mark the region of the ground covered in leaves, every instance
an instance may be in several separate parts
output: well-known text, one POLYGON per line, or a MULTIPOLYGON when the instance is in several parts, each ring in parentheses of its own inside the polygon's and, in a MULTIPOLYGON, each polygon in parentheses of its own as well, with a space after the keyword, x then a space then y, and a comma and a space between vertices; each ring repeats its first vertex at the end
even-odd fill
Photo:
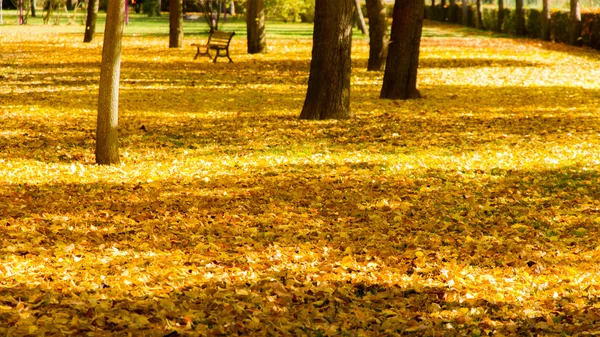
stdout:
POLYGON ((600 53, 531 40, 492 37, 450 26, 427 24, 423 41, 418 84, 424 99, 406 102, 378 100, 382 72, 365 72, 368 49, 366 38, 355 39, 353 55, 352 108, 356 118, 346 121, 298 121, 308 79, 311 39, 270 38, 271 54, 247 56, 243 37, 233 40, 233 64, 195 60, 190 38, 182 50, 169 50, 167 36, 127 36, 124 42, 120 118, 122 166, 106 167, 94 166, 93 152, 101 43, 83 44, 79 35, 4 30, 0 43, 0 336, 98 336, 233 335, 364 336, 405 334, 422 335, 571 335, 600 333, 600 149, 600 53))

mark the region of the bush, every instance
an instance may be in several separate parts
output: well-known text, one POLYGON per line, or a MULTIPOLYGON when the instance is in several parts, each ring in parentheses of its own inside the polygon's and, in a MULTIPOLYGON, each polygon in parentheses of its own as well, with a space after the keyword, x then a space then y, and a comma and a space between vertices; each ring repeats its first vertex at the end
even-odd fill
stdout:
MULTIPOLYGON (((581 41, 583 46, 588 46, 600 50, 600 12, 590 12, 586 13, 582 13, 582 24, 581 41)), ((551 11, 550 30, 551 40, 560 43, 569 43, 571 31, 570 19, 568 11, 551 11)), ((531 38, 540 38, 542 27, 542 14, 540 10, 532 9, 525 9, 525 24, 527 36, 531 38)), ((497 25, 498 9, 483 8, 483 25, 482 29, 489 30, 496 30, 497 25)), ((511 34, 515 34, 516 30, 516 17, 513 10, 509 9, 504 9, 504 22, 501 32, 511 34)), ((426 6, 427 18, 432 20, 445 21, 447 16, 443 15, 440 4, 435 6, 426 6)), ((468 26, 474 26, 475 20, 475 6, 469 6, 469 15, 468 26)), ((456 23, 462 23, 462 12, 460 5, 456 5, 456 23)))
POLYGON ((551 14, 551 28, 550 26, 551 34, 551 40, 558 42, 564 43, 568 43, 570 39, 570 25, 569 12, 557 11, 553 11, 551 14))

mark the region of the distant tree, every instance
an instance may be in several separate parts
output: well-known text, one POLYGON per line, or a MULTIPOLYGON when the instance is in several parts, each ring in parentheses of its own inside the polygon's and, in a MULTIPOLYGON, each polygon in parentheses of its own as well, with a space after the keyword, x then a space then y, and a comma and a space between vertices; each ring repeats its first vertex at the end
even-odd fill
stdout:
POLYGON ((351 117, 350 102, 351 49, 352 39, 352 23, 355 6, 352 0, 316 0, 312 55, 307 92, 303 108, 299 118, 304 119, 319 120, 328 119, 345 119, 351 117))
POLYGON ((542 12, 541 33, 541 39, 546 41, 550 41, 550 22, 551 18, 550 13, 550 0, 542 0, 542 12))
POLYGON ((498 32, 502 32, 504 24, 504 0, 498 0, 498 5, 497 22, 496 31, 498 32))
POLYGON ((183 28, 183 14, 182 12, 183 0, 170 0, 169 13, 170 19, 169 48, 181 48, 183 45, 183 39, 184 35, 183 28))
POLYGON ((582 27, 581 22, 580 3, 579 0, 570 0, 570 15, 571 27, 570 31, 571 33, 570 40, 570 44, 576 46, 581 46, 581 31, 582 27))
POLYGON ((264 0, 248 0, 247 3, 246 14, 247 36, 247 43, 248 53, 253 54, 265 52, 267 47, 265 27, 265 13, 264 0))
POLYGON ((0 24, 1 24, 5 23, 3 21, 3 13, 2 9, 3 5, 3 0, 0 0, 0 24))
POLYGON ((93 36, 94 38, 96 24, 99 5, 100 0, 89 0, 87 10, 86 26, 85 31, 84 38, 84 42, 88 43, 93 41, 93 36))
POLYGON ((462 0, 461 9, 462 7, 462 23, 464 26, 468 26, 468 0, 462 0))
POLYGON ((475 27, 478 29, 482 29, 483 27, 483 21, 482 4, 482 0, 476 0, 476 8, 475 27))
POLYGON ((385 68, 381 93, 380 97, 386 99, 408 99, 419 98, 420 94, 416 87, 420 43, 423 24, 424 4, 423 0, 396 0, 394 5, 392 27, 387 59, 385 68))
POLYGON ((96 163, 104 165, 116 164, 120 163, 119 153, 118 132, 118 106, 121 50, 122 46, 122 36, 125 17, 125 2, 121 0, 109 0, 107 11, 103 48, 99 88, 98 110, 96 140, 96 163))
POLYGON ((387 48, 388 38, 387 31, 388 27, 387 22, 387 14, 384 0, 366 0, 367 14, 369 21, 369 42, 370 46, 368 63, 367 68, 368 71, 377 71, 382 70, 387 54, 387 48))
POLYGON ((356 11, 356 15, 359 26, 363 35, 367 35, 367 29, 363 13, 361 7, 360 0, 354 0, 356 11))
POLYGON ((34 0, 30 0, 31 15, 32 17, 36 17, 36 1, 34 0))
POLYGON ((516 0, 516 9, 515 13, 516 23, 516 35, 519 36, 524 36, 525 34, 525 24, 524 5, 524 1, 522 0, 516 0))

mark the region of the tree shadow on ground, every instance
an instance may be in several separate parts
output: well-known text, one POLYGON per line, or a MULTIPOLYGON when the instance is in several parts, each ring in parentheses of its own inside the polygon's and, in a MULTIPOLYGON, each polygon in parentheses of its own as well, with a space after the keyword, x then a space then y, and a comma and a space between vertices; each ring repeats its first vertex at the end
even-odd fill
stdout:
POLYGON ((273 334, 287 334, 299 329, 307 333, 343 334, 360 329, 373 333, 429 335, 444 332, 487 330, 494 332, 525 334, 572 332, 578 329, 594 329, 599 323, 595 297, 553 294, 579 290, 579 284, 549 283, 543 293, 525 292, 525 302, 506 292, 506 301, 496 299, 489 278, 531 277, 552 279, 555 267, 581 268, 582 274, 590 264, 583 256, 595 249, 597 205, 584 205, 581 200, 599 200, 600 173, 573 166, 555 170, 497 170, 489 172, 432 170, 419 174, 387 173, 374 164, 367 162, 335 165, 275 165, 231 173, 184 181, 166 180, 151 182, 1 186, 2 246, 0 257, 19 285, 0 289, 1 319, 20 329, 19 301, 41 327, 52 329, 62 327, 67 331, 159 334, 170 329, 206 329, 211 334, 251 334, 265 329, 273 334), (468 270, 475 276, 470 287, 451 284, 453 269, 468 270), (62 260, 71 258, 76 257, 70 270, 52 269, 62 260), (429 265, 418 265, 413 252, 422 251, 429 265), (27 260, 28 270, 15 267, 20 259, 27 260), (69 317, 64 323, 43 317, 69 317), (33 221, 36 230, 25 232, 33 221), (585 228, 587 235, 579 235, 579 228, 585 228), (121 284, 125 275, 130 285, 121 284), (70 320, 78 315, 78 325, 70 320))

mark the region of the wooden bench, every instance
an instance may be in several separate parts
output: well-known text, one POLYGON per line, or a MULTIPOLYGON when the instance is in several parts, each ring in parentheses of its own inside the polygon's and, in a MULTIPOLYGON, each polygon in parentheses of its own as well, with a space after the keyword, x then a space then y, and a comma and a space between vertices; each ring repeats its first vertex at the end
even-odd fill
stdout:
POLYGON ((216 63, 218 57, 227 57, 231 63, 232 61, 229 54, 229 46, 231 42, 232 38, 235 34, 235 32, 214 31, 209 35, 208 42, 205 44, 196 43, 190 45, 197 47, 197 52, 194 58, 194 60, 201 56, 207 55, 211 60, 213 58, 210 54, 210 50, 215 50, 216 52, 213 62, 216 63), (224 52, 223 54, 220 52, 224 52))

